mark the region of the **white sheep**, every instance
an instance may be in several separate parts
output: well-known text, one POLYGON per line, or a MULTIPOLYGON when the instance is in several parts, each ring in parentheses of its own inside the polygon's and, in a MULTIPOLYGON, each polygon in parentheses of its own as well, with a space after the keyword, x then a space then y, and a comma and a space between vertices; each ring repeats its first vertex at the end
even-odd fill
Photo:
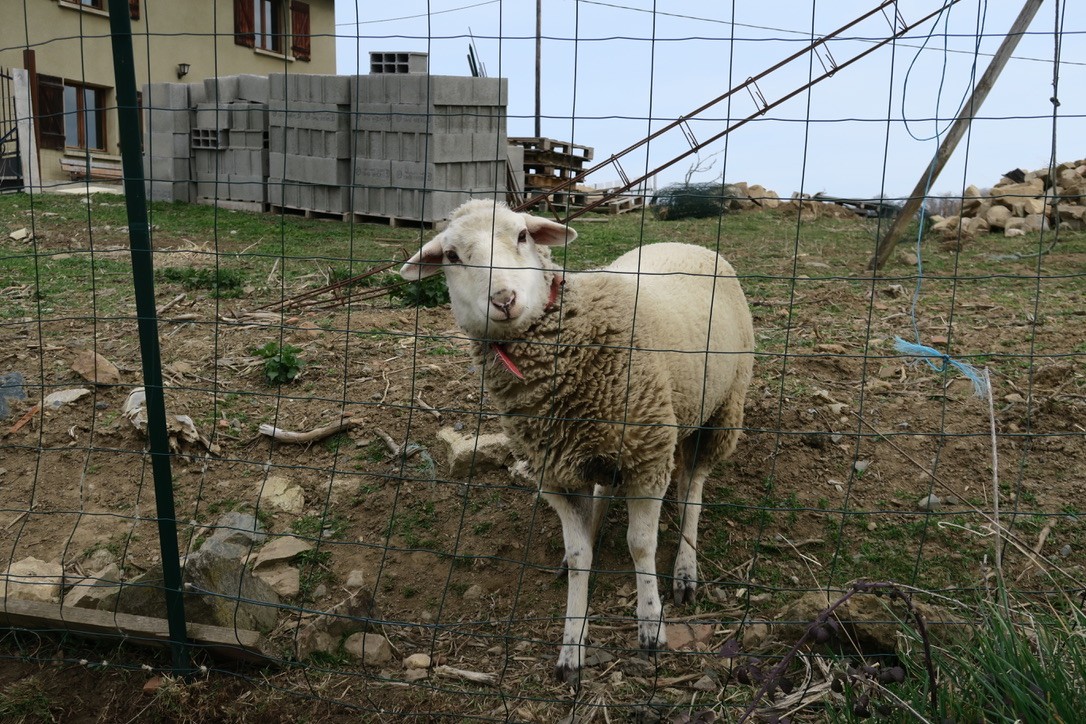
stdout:
POLYGON ((444 271, 458 325, 473 339, 492 401, 501 411, 504 430, 540 481, 540 492, 561 518, 568 575, 567 608, 563 641, 555 672, 560 681, 577 682, 583 662, 587 628, 588 581, 595 541, 607 498, 616 492, 627 500, 629 517, 627 540, 636 571, 639 645, 651 651, 665 647, 666 633, 656 577, 655 557, 661 504, 672 477, 676 477, 681 511, 681 535, 673 573, 673 595, 676 603, 692 602, 697 584, 696 544, 703 484, 713 466, 733 451, 742 425, 744 399, 751 379, 754 340, 750 313, 733 268, 717 254, 702 247, 676 243, 649 244, 626 253, 603 270, 564 273, 551 261, 549 248, 574 240, 578 233, 563 224, 511 210, 502 205, 474 199, 455 211, 447 229, 425 244, 399 271, 405 279, 416 280, 444 271))

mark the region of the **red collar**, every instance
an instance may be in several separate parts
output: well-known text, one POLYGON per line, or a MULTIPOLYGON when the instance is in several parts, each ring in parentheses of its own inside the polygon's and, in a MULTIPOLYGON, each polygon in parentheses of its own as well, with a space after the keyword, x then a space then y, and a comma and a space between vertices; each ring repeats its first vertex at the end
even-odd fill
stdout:
MULTIPOLYGON (((512 374, 520 380, 525 380, 524 376, 510 356, 502 343, 495 342, 491 344, 491 348, 500 363, 512 374)), ((558 300, 564 283, 564 277, 556 273, 552 280, 549 297, 544 309, 545 312, 550 311, 557 307, 558 300)))

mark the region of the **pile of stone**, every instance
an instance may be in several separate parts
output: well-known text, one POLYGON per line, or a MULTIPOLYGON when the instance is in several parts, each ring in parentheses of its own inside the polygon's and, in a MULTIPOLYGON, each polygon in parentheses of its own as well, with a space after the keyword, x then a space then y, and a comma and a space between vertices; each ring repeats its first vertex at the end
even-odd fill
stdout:
POLYGON ((963 238, 970 239, 983 234, 1002 232, 1007 237, 1021 236, 1028 233, 1054 229, 1081 230, 1086 229, 1086 159, 1058 164, 1054 169, 1045 168, 1029 172, 1019 169, 1009 172, 991 190, 983 190, 971 185, 964 191, 960 214, 945 217, 933 215, 931 231, 947 241, 963 238))

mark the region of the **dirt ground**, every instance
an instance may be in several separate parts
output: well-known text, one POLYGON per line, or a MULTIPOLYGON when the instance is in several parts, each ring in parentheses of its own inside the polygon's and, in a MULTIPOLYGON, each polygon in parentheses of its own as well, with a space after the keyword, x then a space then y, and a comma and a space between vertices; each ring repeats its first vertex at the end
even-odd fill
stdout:
MULTIPOLYGON (((219 450, 214 456, 191 444, 173 468, 181 547, 187 550, 224 511, 256 511, 261 487, 270 475, 285 476, 305 491, 301 515, 259 509, 270 532, 309 531, 325 552, 303 571, 303 592, 270 637, 278 651, 289 652, 298 610, 323 611, 344 598, 343 581, 361 570, 376 602, 381 628, 396 650, 393 664, 372 669, 344 657, 256 670, 197 656, 212 671, 191 687, 168 682, 152 697, 141 689, 167 662, 161 653, 132 646, 112 650, 62 637, 7 633, 0 687, 9 703, 20 686, 45 695, 44 719, 23 711, 24 721, 141 721, 194 721, 479 720, 558 721, 575 707, 598 720, 642 720, 707 710, 740 712, 750 688, 693 686, 723 667, 716 652, 743 622, 772 619, 806 590, 841 586, 857 578, 894 579, 964 604, 987 595, 993 582, 992 537, 986 518, 993 511, 992 419, 995 427, 1002 514, 1018 537, 1007 547, 1004 576, 1014 590, 1038 597, 1082 579, 1086 498, 1086 288, 1072 271, 1086 266, 1082 241, 1047 257, 1041 282, 1028 261, 1017 262, 1012 279, 995 279, 983 254, 963 255, 957 272, 926 282, 918 326, 924 342, 985 355, 972 361, 992 370, 995 415, 959 373, 940 374, 895 354, 891 339, 910 334, 912 270, 901 263, 876 282, 857 275, 866 251, 835 242, 832 225, 815 248, 795 256, 744 247, 729 255, 740 272, 760 275, 747 284, 760 344, 740 448, 708 484, 699 553, 703 584, 695 607, 667 609, 669 622, 711 624, 709 637, 691 650, 662 653, 655 669, 635 655, 634 593, 621 504, 610 508, 592 591, 593 643, 605 650, 577 695, 549 678, 561 633, 565 593, 559 523, 528 482, 500 470, 451 480, 438 430, 449 425, 465 434, 500 429, 473 362, 447 308, 410 308, 375 302, 269 316, 252 315, 279 291, 263 289, 233 300, 191 291, 163 315, 160 330, 168 412, 188 415, 219 450), (437 676, 408 685, 398 660, 419 651, 458 669, 496 674, 499 683, 489 687, 437 676), (296 382, 269 386, 256 347, 279 340, 297 347, 305 368, 296 382), (259 424, 304 431, 337 421, 344 414, 356 421, 348 433, 309 445, 276 444, 256 432, 259 424), (1036 545, 1052 565, 1043 575, 1022 550, 1036 545), (384 434, 396 445, 422 446, 407 460, 390 454, 384 434), (932 512, 918 510, 918 501, 934 492, 944 503, 932 512), (98 652, 114 666, 94 669, 98 652)), ((70 367, 77 350, 91 347, 119 367, 122 382, 32 420, 0 441, 0 562, 33 557, 75 568, 100 548, 112 553, 131 576, 158 560, 153 487, 144 439, 119 412, 141 371, 138 341, 126 292, 103 284, 93 302, 117 314, 56 308, 35 319, 8 317, 0 327, 0 372, 15 371, 48 391, 85 385, 70 367)), ((669 573, 677 523, 674 507, 665 505, 658 570, 669 573)), ((38 253, 70 248, 62 231, 41 234, 38 253)), ((186 290, 167 281, 156 285, 160 307, 186 290)), ((199 267, 207 260, 173 256, 167 264, 199 267)), ((27 400, 2 424, 7 431, 35 400, 27 400)), ((8 302, 26 303, 7 287, 8 302)))

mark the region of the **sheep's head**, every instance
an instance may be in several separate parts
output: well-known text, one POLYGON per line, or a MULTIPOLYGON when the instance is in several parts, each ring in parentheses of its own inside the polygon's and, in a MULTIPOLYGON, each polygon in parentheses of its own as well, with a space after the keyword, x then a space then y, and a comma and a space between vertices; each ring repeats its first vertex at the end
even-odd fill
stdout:
POLYGON ((442 271, 446 276, 453 312, 461 328, 477 339, 505 339, 518 336, 543 314, 549 300, 556 269, 550 260, 549 246, 563 245, 576 238, 577 232, 563 224, 526 214, 513 212, 502 204, 473 199, 454 211, 447 229, 425 244, 400 270, 400 275, 409 280, 418 280, 442 271))

